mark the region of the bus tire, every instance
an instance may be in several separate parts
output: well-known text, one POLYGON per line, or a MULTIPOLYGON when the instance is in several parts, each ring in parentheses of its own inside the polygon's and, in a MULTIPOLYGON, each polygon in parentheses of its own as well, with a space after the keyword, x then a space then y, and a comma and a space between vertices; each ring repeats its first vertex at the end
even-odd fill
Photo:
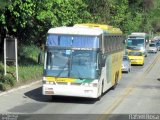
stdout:
POLYGON ((116 73, 115 78, 115 83, 112 87, 112 89, 113 91, 116 87, 118 83, 118 75, 116 73))
POLYGON ((53 94, 51 97, 52 102, 54 99, 55 101, 55 96, 53 94))
POLYGON ((97 100, 100 101, 103 95, 103 83, 102 81, 101 87, 101 91, 99 97, 98 96, 97 100))

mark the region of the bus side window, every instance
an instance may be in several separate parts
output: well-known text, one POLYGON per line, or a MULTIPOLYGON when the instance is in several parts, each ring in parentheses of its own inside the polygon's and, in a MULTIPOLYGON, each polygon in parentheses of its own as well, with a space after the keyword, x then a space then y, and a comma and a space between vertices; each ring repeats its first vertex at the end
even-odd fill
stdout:
POLYGON ((116 50, 115 49, 115 36, 113 36, 112 39, 112 51, 116 50))
POLYGON ((51 69, 52 60, 52 56, 51 58, 52 54, 51 52, 47 52, 47 69, 51 69))
POLYGON ((104 42, 105 46, 105 51, 107 51, 108 53, 109 49, 109 39, 110 37, 109 36, 105 36, 104 42))
POLYGON ((107 44, 108 52, 110 51, 110 35, 107 40, 107 44))
POLYGON ((111 50, 112 52, 114 49, 114 36, 112 36, 111 41, 111 46, 110 44, 111 50))
POLYGON ((118 48, 117 43, 117 41, 116 43, 117 39, 117 36, 114 36, 114 51, 117 50, 117 46, 118 48))
POLYGON ((104 37, 103 41, 104 39, 104 43, 105 53, 107 50, 107 37, 105 35, 104 37))
POLYGON ((117 36, 117 42, 118 40, 117 45, 117 50, 120 50, 121 49, 121 45, 124 44, 122 38, 121 40, 121 36, 117 36))

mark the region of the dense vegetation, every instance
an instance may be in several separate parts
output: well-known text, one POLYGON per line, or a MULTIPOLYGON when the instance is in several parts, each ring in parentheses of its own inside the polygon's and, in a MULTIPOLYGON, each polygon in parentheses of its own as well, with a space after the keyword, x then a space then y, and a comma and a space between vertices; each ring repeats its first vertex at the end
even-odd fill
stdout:
POLYGON ((38 80, 42 79, 43 65, 38 63, 37 61, 39 50, 35 45, 25 46, 24 45, 17 48, 19 49, 18 60, 18 70, 19 82, 16 82, 16 68, 13 62, 7 62, 7 75, 5 76, 3 75, 4 67, 3 63, 1 61, 2 59, 0 58, 0 91, 2 90, 6 90, 11 88, 14 87, 20 86, 20 85, 28 83, 33 81, 34 80, 38 80))
POLYGON ((16 36, 19 41, 23 43, 27 42, 32 43, 39 43, 39 41, 45 42, 45 38, 46 32, 49 28, 63 25, 68 26, 72 25, 76 23, 82 23, 91 22, 109 24, 121 28, 123 32, 128 33, 135 31, 142 31, 150 33, 153 32, 155 33, 160 31, 160 24, 159 20, 160 8, 160 0, 75 0, 17 0, 1 0, 0 7, 0 33, 2 37, 7 34, 16 36))
MULTIPOLYGON (((158 34, 160 31, 160 0, 0 0, 0 61, 0 73, 3 73, 3 65, 1 61, 3 56, 3 40, 6 35, 11 35, 18 38, 18 45, 23 47, 19 47, 19 61, 20 67, 24 68, 24 63, 27 64, 27 68, 25 64, 25 71, 28 71, 29 66, 38 66, 34 69, 37 69, 34 75, 41 74, 41 67, 37 65, 35 56, 37 56, 39 50, 38 47, 45 43, 46 33, 49 28, 59 26, 71 26, 76 23, 96 23, 109 24, 113 26, 118 27, 126 34, 137 31, 142 32, 146 32, 150 34, 158 34), (22 48, 27 48, 28 48, 27 52, 23 52, 22 48), (23 60, 29 60, 32 59, 32 63, 23 60), (31 54, 33 52, 33 56, 28 56, 28 53, 31 54), (33 51, 37 51, 35 54, 33 51), (28 46, 33 46, 29 47, 28 46)), ((0 87, 4 80, 4 76, 0 74, 0 87)), ((20 79, 30 79, 28 78, 23 78, 25 75, 21 75, 20 79)), ((9 79, 10 78, 5 78, 5 79, 9 79)))

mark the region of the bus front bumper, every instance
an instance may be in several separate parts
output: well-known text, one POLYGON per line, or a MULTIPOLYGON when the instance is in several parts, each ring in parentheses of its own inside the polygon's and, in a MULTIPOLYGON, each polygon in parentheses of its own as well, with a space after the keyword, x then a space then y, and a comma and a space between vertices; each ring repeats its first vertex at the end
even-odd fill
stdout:
POLYGON ((144 61, 142 60, 131 60, 131 64, 134 65, 140 65, 144 64, 144 61))
POLYGON ((42 94, 45 95, 54 95, 63 96, 67 96, 82 97, 93 98, 97 98, 98 96, 98 88, 96 87, 83 86, 69 85, 55 85, 47 84, 43 84, 42 89, 42 94))

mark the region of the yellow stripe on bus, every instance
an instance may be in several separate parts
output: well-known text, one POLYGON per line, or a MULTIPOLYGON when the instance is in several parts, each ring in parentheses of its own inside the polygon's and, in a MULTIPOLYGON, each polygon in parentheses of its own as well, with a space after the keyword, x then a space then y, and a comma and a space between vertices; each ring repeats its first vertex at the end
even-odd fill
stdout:
POLYGON ((77 80, 74 78, 61 78, 49 77, 45 77, 46 81, 53 82, 75 82, 77 80))

